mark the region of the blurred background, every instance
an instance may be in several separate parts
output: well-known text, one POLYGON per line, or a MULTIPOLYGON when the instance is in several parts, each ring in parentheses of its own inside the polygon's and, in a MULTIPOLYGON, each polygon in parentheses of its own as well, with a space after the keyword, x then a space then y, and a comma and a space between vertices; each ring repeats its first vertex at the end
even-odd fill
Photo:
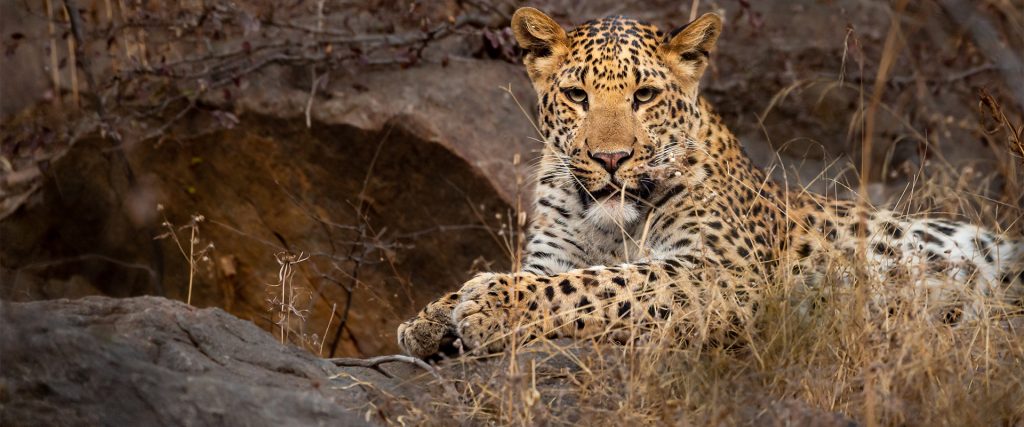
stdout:
POLYGON ((457 287, 475 271, 512 269, 524 207, 529 205, 530 167, 542 147, 531 123, 535 99, 507 24, 514 9, 524 4, 540 8, 567 27, 594 18, 618 14, 648 20, 668 31, 705 12, 719 12, 727 22, 702 88, 758 164, 787 185, 846 198, 864 190, 873 202, 943 216, 964 216, 1013 233, 1019 232, 1022 205, 1021 114, 1024 104, 1024 4, 1018 0, 830 0, 537 1, 179 0, 0 0, 0 114, 0 298, 11 301, 105 296, 161 295, 203 307, 219 307, 322 356, 363 356, 395 352, 395 326, 441 292, 457 287))

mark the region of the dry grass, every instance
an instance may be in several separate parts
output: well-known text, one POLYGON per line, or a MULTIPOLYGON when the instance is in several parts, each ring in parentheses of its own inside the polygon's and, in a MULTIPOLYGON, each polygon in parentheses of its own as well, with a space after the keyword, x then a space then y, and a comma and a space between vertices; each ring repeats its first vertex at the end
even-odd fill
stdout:
POLYGON ((922 295, 912 292, 909 278, 885 282, 848 282, 849 260, 833 259, 823 286, 808 290, 790 279, 762 284, 766 292, 750 333, 739 347, 728 349, 680 340, 661 329, 645 339, 623 345, 586 341, 542 341, 488 358, 468 356, 441 364, 442 376, 462 394, 457 400, 441 394, 404 402, 407 414, 400 420, 407 424, 468 424, 529 425, 569 424, 620 425, 646 424, 699 425, 730 425, 751 423, 812 424, 835 425, 845 418, 869 425, 1018 425, 1024 421, 1024 318, 992 302, 990 319, 952 326, 938 321, 922 295), (869 287, 881 296, 868 306, 856 306, 858 287, 869 287))
MULTIPOLYGON (((797 425, 967 425, 1024 425, 1024 312, 961 286, 943 301, 982 301, 987 318, 950 325, 941 319, 951 306, 939 304, 915 286, 913 277, 872 278, 852 273, 863 270, 862 258, 837 255, 825 260, 825 278, 812 288, 789 276, 761 282, 762 302, 740 344, 729 349, 671 335, 671 323, 655 331, 634 331, 631 335, 643 338, 622 345, 599 341, 543 340, 514 346, 501 355, 465 355, 438 365, 445 390, 457 389, 458 396, 443 392, 410 400, 391 396, 389 406, 402 415, 384 416, 389 423, 405 425, 727 425, 748 424, 797 425), (864 291, 873 297, 857 298, 864 291)), ((997 125, 986 134, 999 155, 993 174, 970 168, 958 169, 940 156, 924 157, 907 189, 889 203, 903 215, 947 217, 983 224, 1007 234, 1016 234, 1024 214, 1019 172, 1024 164, 1019 131, 991 98, 982 98, 997 125)), ((790 271, 784 263, 777 271, 790 271)))
POLYGON ((215 247, 212 241, 203 246, 200 237, 200 225, 206 218, 201 214, 192 214, 188 224, 178 227, 171 223, 164 212, 164 205, 158 205, 157 209, 163 216, 161 227, 167 231, 153 238, 156 240, 171 239, 188 265, 188 279, 186 295, 186 303, 191 305, 195 279, 201 265, 207 265, 211 263, 210 254, 215 247), (185 232, 187 229, 187 245, 182 241, 186 236, 179 236, 177 232, 185 232))

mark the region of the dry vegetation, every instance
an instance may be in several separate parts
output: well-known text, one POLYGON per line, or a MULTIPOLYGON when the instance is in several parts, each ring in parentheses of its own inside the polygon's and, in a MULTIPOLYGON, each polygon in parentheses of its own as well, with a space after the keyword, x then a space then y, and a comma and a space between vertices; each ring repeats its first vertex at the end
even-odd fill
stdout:
MULTIPOLYGON (((914 287, 910 277, 897 277, 882 281, 861 277, 851 281, 861 264, 840 255, 826 261, 828 273, 820 287, 807 288, 786 276, 764 283, 764 303, 742 344, 732 348, 709 347, 698 341, 686 343, 662 330, 646 331, 648 337, 627 345, 541 341, 494 356, 467 356, 441 365, 462 394, 456 396, 441 394, 406 403, 411 416, 393 419, 397 423, 448 425, 450 418, 464 422, 509 425, 563 424, 626 425, 640 424, 721 425, 773 422, 789 424, 841 425, 850 420, 868 425, 1020 425, 1024 420, 1024 316, 1018 307, 1008 307, 966 290, 952 299, 984 301, 990 318, 951 326, 938 320, 937 311, 914 287), (489 358, 500 374, 474 375, 473 365, 489 358)), ((939 153, 922 153, 919 168, 910 172, 911 184, 888 204, 906 215, 949 217, 985 224, 1010 235, 1020 235, 1024 209, 1022 132, 988 93, 982 93, 979 102, 989 115, 987 141, 998 160, 993 173, 957 167, 939 153)), ((852 127, 868 120, 862 114, 876 114, 877 104, 849 120, 852 127)), ((865 142, 864 158, 871 158, 869 140, 865 142)), ((885 84, 881 74, 875 89, 885 84)), ((824 84, 843 85, 839 80, 824 84)))
MULTIPOLYGON (((725 425, 787 419, 795 424, 842 423, 844 417, 868 425, 1024 425, 1024 329, 1021 313, 991 303, 989 319, 951 326, 938 320, 906 278, 849 280, 859 268, 858 259, 834 258, 827 262, 828 275, 821 286, 809 289, 786 277, 763 282, 764 300, 740 345, 724 348, 671 336, 665 330, 644 331, 645 338, 623 345, 589 342, 541 341, 492 356, 470 355, 424 367, 438 393, 410 399, 382 394, 375 411, 389 423, 404 425, 493 424, 501 425, 628 424, 725 425)), ((55 76, 57 103, 78 104, 82 86, 92 87, 89 114, 60 112, 74 118, 55 130, 63 151, 82 135, 103 132, 115 147, 141 141, 158 144, 184 119, 198 113, 215 126, 234 127, 238 119, 221 105, 244 88, 242 77, 274 63, 309 67, 310 105, 329 68, 374 65, 412 66, 431 54, 427 46, 456 33, 474 32, 492 41, 488 56, 505 60, 516 55, 498 24, 509 14, 505 3, 465 2, 465 13, 446 21, 419 20, 394 6, 372 16, 353 33, 325 30, 322 0, 319 15, 291 8, 258 20, 245 9, 207 8, 200 2, 181 2, 178 16, 119 1, 97 8, 94 16, 106 26, 89 35, 72 29, 68 47, 87 39, 117 39, 124 51, 110 57, 112 73, 96 83, 88 73, 68 91, 55 76), (160 64, 145 62, 147 43, 145 27, 184 33, 185 40, 158 47, 167 49, 160 64), (253 44, 237 36, 262 25, 280 33, 278 38, 253 44), (390 12, 399 19, 380 18, 390 12)), ((983 120, 972 122, 995 159, 991 169, 968 168, 931 148, 935 138, 907 122, 905 138, 917 144, 920 163, 881 164, 882 171, 870 172, 871 160, 892 155, 872 153, 871 124, 880 111, 902 118, 900 107, 886 103, 882 93, 893 73, 880 65, 874 79, 847 80, 799 81, 782 91, 760 115, 762 119, 792 92, 816 83, 855 92, 859 99, 855 114, 847 118, 850 138, 857 139, 863 179, 898 168, 911 184, 888 202, 904 214, 955 217, 984 224, 1011 235, 1024 235, 1024 128, 1012 100, 1004 107, 997 98, 984 92, 977 97, 983 120)), ((280 338, 321 355, 333 354, 346 323, 363 256, 386 258, 401 246, 376 234, 364 216, 364 195, 353 209, 364 223, 324 225, 359 236, 347 258, 306 263, 307 254, 278 253, 279 278, 268 278, 268 311, 280 338), (309 285, 329 275, 319 269, 338 274, 331 285, 344 287, 349 296, 342 305, 324 300, 326 321, 307 324, 309 306, 323 295, 293 282, 297 269, 309 285)), ((165 221, 166 233, 189 263, 189 300, 197 264, 213 246, 196 247, 199 216, 180 229, 165 221)), ((4 144, 8 166, 40 161, 26 158, 27 146, 40 147, 38 125, 7 125, 4 144)), ((503 241, 515 266, 525 217, 520 196, 518 210, 500 218, 507 225, 493 235, 503 241)), ((32 178, 7 176, 5 214, 22 203, 16 194, 34 190, 32 178)), ((1010 2, 987 2, 1010 23, 1024 23, 1024 14, 1010 2)), ((836 193, 866 192, 868 188, 822 177, 836 193)), ((844 65, 864 67, 862 52, 841 59, 844 65)), ((886 42, 877 61, 890 62, 895 49, 886 42)), ((748 2, 740 1, 750 20, 756 22, 748 2)), ((53 52, 60 37, 53 33, 49 42, 53 52)), ((70 30, 76 14, 62 18, 70 30)), ((58 16, 50 0, 46 12, 58 16)))
MULTIPOLYGON (((912 277, 889 277, 885 281, 859 275, 863 260, 836 254, 825 260, 827 273, 820 286, 810 288, 788 275, 760 283, 766 291, 760 308, 739 344, 722 347, 671 335, 672 323, 691 320, 670 319, 664 328, 631 332, 637 341, 615 345, 599 341, 573 342, 565 340, 519 341, 501 355, 466 354, 426 370, 437 378, 438 393, 411 400, 384 395, 380 413, 390 422, 401 425, 497 424, 501 425, 731 425, 742 424, 819 425, 1022 425, 1024 414, 1024 311, 968 289, 944 296, 944 301, 980 301, 988 318, 948 324, 949 306, 939 305, 914 285, 912 277)), ((1019 235, 1024 217, 1024 194, 1018 188, 1024 157, 1021 153, 1021 127, 1012 123, 990 97, 981 99, 991 118, 993 150, 1002 150, 994 174, 955 168, 941 156, 915 172, 915 181, 889 205, 912 216, 951 217, 988 225, 1010 236, 1019 235), (989 192, 993 180, 1001 182, 999 194, 989 192)), ((713 309, 704 314, 712 322, 718 314, 713 309)))
MULTIPOLYGON (((788 275, 764 282, 763 303, 741 344, 723 347, 671 335, 671 318, 665 328, 631 332, 640 339, 619 346, 601 342, 540 341, 520 342, 501 355, 466 355, 440 364, 441 392, 414 400, 385 400, 402 408, 390 421, 402 425, 493 424, 500 425, 734 425, 738 424, 839 425, 1022 425, 1024 414, 1024 311, 967 289, 945 297, 955 301, 980 301, 989 317, 951 325, 941 320, 949 307, 937 306, 913 285, 913 277, 890 277, 883 281, 855 274, 864 268, 859 257, 851 259, 837 253, 825 261, 828 273, 819 287, 808 288, 788 275)), ((952 217, 989 226, 1009 236, 1022 236, 1024 211, 1022 126, 1011 121, 992 95, 981 92, 978 104, 989 116, 980 124, 997 161, 993 173, 957 166, 940 154, 927 152, 928 139, 918 133, 921 163, 908 173, 911 184, 885 205, 912 217, 952 217)), ((850 120, 851 135, 882 107, 877 95, 850 120)), ((864 88, 838 81, 818 82, 859 91, 865 101, 864 88)), ((832 180, 833 195, 858 191, 832 180)), ((862 141, 863 159, 871 159, 871 140, 862 141)), ((883 90, 887 76, 880 70, 874 89, 883 90)), ((886 44, 882 57, 892 55, 892 47, 886 44)))

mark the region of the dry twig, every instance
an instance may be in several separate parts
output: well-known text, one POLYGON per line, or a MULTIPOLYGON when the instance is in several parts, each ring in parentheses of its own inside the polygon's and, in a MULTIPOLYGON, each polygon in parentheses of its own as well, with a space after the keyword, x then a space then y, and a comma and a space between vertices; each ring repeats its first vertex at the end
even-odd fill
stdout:
POLYGON ((444 387, 445 391, 453 397, 457 397, 459 395, 450 382, 441 375, 436 368, 422 360, 411 356, 396 354, 373 357, 365 359, 353 358, 332 358, 326 359, 337 366, 352 367, 361 367, 373 369, 388 377, 392 376, 379 368, 382 364, 395 362, 411 364, 423 369, 429 373, 444 387))
POLYGON ((1011 91, 1020 110, 1024 112, 1024 81, 1021 81, 1021 76, 1024 71, 1024 61, 1001 41, 1000 33, 991 22, 980 11, 980 7, 974 2, 963 0, 939 0, 938 2, 952 19, 969 32, 978 48, 990 61, 999 65, 999 69, 1008 89, 1011 91))

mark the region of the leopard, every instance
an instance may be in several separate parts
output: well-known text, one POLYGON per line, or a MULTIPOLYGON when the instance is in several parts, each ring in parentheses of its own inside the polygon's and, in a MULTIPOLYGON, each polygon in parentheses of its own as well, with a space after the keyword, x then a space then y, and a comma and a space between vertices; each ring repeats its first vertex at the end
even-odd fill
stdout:
MULTIPOLYGON (((544 145, 537 163, 534 198, 519 270, 476 274, 457 291, 444 294, 397 328, 397 342, 404 353, 421 358, 435 357, 457 346, 459 351, 502 352, 519 339, 606 339, 622 343, 669 323, 681 340, 725 342, 745 333, 774 278, 782 275, 810 286, 821 281, 826 256, 857 257, 881 284, 898 274, 911 275, 913 286, 925 289, 970 289, 1020 308, 1024 266, 1024 240, 963 221, 905 215, 857 201, 786 189, 754 164, 737 138, 698 90, 724 22, 718 15, 710 12, 667 34, 651 24, 619 16, 588 21, 568 31, 538 9, 522 7, 511 18, 511 31, 524 54, 523 62, 537 97, 536 123, 544 145)), ((959 318, 984 316, 984 303, 965 301, 956 306, 959 318)))

